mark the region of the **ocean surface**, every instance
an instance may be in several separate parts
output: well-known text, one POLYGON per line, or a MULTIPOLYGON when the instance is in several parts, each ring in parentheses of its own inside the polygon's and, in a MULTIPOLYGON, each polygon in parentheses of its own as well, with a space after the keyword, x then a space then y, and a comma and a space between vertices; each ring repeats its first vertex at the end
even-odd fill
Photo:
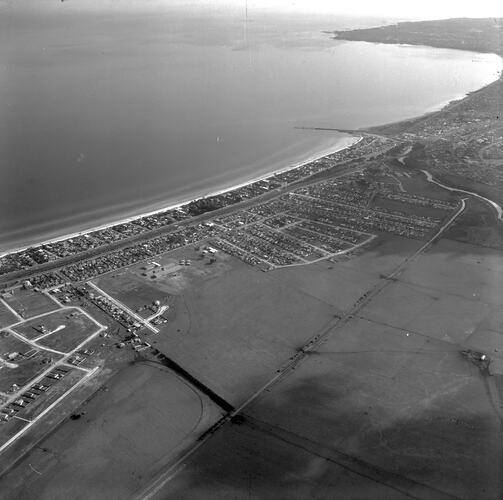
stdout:
POLYGON ((120 2, 103 2, 104 7, 82 8, 83 2, 40 2, 40 8, 23 9, 24 2, 9 2, 0 8, 0 251, 24 246, 214 192, 347 145, 349 138, 342 133, 301 130, 295 127, 356 128, 401 120, 431 111, 496 79, 503 62, 495 55, 420 47, 379 45, 335 40, 323 31, 380 24, 380 20, 275 15, 255 10, 170 7, 152 9, 148 3, 134 3, 135 9, 119 9, 120 2))

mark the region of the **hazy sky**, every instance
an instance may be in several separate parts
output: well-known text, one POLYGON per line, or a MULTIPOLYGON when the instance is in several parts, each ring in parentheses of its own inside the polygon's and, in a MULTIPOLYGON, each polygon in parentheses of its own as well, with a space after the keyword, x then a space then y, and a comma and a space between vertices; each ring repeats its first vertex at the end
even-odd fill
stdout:
POLYGON ((128 10, 133 9, 149 10, 176 5, 185 5, 198 8, 209 8, 213 10, 223 9, 230 7, 244 10, 246 6, 251 14, 255 9, 265 10, 276 10, 292 12, 306 12, 329 14, 334 14, 406 18, 426 18, 430 19, 452 17, 503 17, 503 2, 499 0, 346 0, 167 0, 64 0, 63 4, 61 0, 0 0, 0 6, 4 8, 37 9, 100 9, 128 10))
MULTIPOLYGON (((423 0, 419 1, 405 0, 354 0, 348 1, 326 0, 248 0, 248 5, 271 8, 275 7, 282 9, 309 11, 327 12, 354 15, 369 15, 407 17, 456 17, 460 16, 475 17, 484 17, 503 16, 503 2, 491 0, 423 0)), ((243 3, 243 0, 235 0, 235 3, 243 3)))

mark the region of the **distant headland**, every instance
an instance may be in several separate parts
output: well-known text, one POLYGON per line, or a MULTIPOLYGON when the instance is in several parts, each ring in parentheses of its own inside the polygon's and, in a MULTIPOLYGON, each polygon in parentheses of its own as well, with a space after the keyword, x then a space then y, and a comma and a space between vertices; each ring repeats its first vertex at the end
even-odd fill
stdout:
POLYGON ((336 38, 351 41, 362 41, 395 44, 426 45, 434 47, 473 51, 480 52, 503 54, 503 18, 484 18, 480 19, 458 18, 456 19, 412 22, 401 22, 396 24, 366 29, 359 29, 333 32, 336 38))

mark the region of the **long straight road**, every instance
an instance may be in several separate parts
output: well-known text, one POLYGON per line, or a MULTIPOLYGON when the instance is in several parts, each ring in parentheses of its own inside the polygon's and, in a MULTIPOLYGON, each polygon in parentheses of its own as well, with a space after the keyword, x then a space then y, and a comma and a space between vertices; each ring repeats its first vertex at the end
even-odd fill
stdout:
MULTIPOLYGON (((66 266, 106 255, 110 253, 130 247, 190 226, 195 226, 212 218, 227 215, 233 212, 270 201, 289 191, 321 182, 330 176, 336 178, 363 170, 369 166, 356 160, 351 161, 337 165, 319 173, 296 181, 286 186, 271 190, 254 198, 245 200, 168 225, 157 228, 97 247, 78 254, 60 258, 52 261, 0 276, 0 285, 6 285, 15 281, 20 281, 41 273, 60 271, 66 266), (338 170, 333 173, 333 169, 338 170)), ((156 257, 152 254, 149 258, 156 257)))
MULTIPOLYGON (((278 382, 286 377, 303 361, 307 358, 309 352, 326 340, 337 328, 341 327, 346 323, 392 282, 395 277, 399 274, 413 261, 421 255, 448 230, 458 217, 462 214, 466 207, 466 200, 462 199, 459 207, 453 215, 447 219, 441 227, 413 254, 400 262, 391 273, 383 278, 372 288, 362 295, 344 315, 339 318, 333 318, 324 328, 308 341, 286 365, 279 370, 277 374, 253 394, 242 404, 224 417, 191 448, 157 477, 151 484, 130 498, 136 500, 148 500, 154 498, 168 482, 176 476, 184 467, 184 463, 202 447, 211 437, 217 431, 249 406, 266 391, 278 382)), ((430 499, 434 493, 436 499, 453 499, 450 495, 431 489, 424 485, 410 482, 409 486, 414 492, 414 498, 430 499)))
POLYGON ((105 297, 117 307, 123 310, 129 315, 134 318, 140 323, 155 333, 159 333, 159 330, 149 323, 148 319, 145 319, 138 315, 124 304, 111 296, 103 290, 96 285, 90 281, 88 281, 87 284, 94 289, 101 295, 105 297))

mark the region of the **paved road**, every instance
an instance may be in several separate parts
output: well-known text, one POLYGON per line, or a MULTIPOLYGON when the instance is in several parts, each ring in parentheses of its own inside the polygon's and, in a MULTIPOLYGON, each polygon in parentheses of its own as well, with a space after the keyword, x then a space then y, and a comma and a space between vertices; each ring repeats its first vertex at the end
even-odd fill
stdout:
MULTIPOLYGON (((290 373, 307 357, 308 353, 324 341, 335 329, 344 325, 377 295, 392 282, 394 278, 404 270, 409 263, 417 258, 444 234, 465 209, 466 205, 465 199, 462 199, 459 209, 443 224, 433 236, 412 255, 399 263, 392 272, 359 298, 353 305, 341 318, 337 318, 329 322, 324 329, 306 343, 292 359, 278 373, 237 408, 228 414, 215 425, 213 429, 209 432, 174 463, 169 466, 164 472, 160 473, 156 479, 141 492, 130 497, 135 500, 148 500, 154 498, 169 481, 185 467, 185 462, 205 444, 217 430, 230 421, 230 419, 240 413, 267 390, 290 373)), ((411 481, 409 486, 419 498, 426 500, 432 497, 433 492, 436 498, 452 498, 450 495, 431 490, 426 486, 411 481)))
POLYGON ((122 303, 111 296, 89 280, 86 284, 94 289, 101 295, 105 297, 117 307, 123 310, 129 315, 134 318, 140 323, 155 333, 159 333, 159 330, 149 323, 149 321, 145 319, 138 315, 129 308, 122 303))
MULTIPOLYGON (((80 370, 85 372, 84 377, 71 387, 55 401, 51 404, 32 420, 22 419, 26 421, 27 425, 20 430, 6 442, 0 444, 0 454, 22 436, 56 406, 61 402, 72 392, 95 374, 99 368, 89 369, 78 366, 68 364, 67 361, 86 344, 97 336, 108 327, 101 324, 80 307, 70 306, 65 306, 60 303, 53 297, 49 295, 52 300, 58 304, 59 309, 48 312, 26 319, 22 319, 16 323, 12 324, 3 330, 9 331, 14 336, 36 349, 59 354, 62 358, 51 364, 41 373, 27 383, 13 394, 9 394, 7 400, 1 405, 4 407, 8 406, 33 385, 40 382, 45 376, 60 366, 65 366, 80 370), (37 344, 37 342, 41 337, 31 340, 12 330, 12 327, 30 321, 50 315, 61 310, 78 311, 92 321, 96 326, 96 331, 87 337, 76 347, 65 353, 37 344)), ((62 328, 58 327, 49 334, 53 334, 62 328)))
MULTIPOLYGON (((337 165, 319 173, 301 180, 296 181, 287 186, 269 191, 259 196, 249 199, 171 224, 100 246, 75 255, 56 259, 56 260, 0 276, 0 285, 7 285, 15 281, 19 281, 41 273, 59 271, 68 265, 86 261, 95 258, 153 239, 158 236, 162 236, 190 226, 195 226, 212 218, 227 215, 239 210, 244 210, 249 207, 267 202, 289 191, 321 182, 329 175, 333 178, 344 176, 367 168, 362 158, 361 162, 353 160, 337 165), (338 169, 334 174, 333 169, 338 169)), ((148 259, 157 257, 153 255, 148 259)))
POLYGON ((425 170, 421 170, 426 176, 428 181, 437 185, 443 188, 452 192, 458 192, 470 195, 480 199, 487 203, 496 210, 498 220, 503 221, 503 211, 502 207, 495 202, 478 194, 474 192, 448 186, 445 185, 433 179, 432 174, 425 170))

